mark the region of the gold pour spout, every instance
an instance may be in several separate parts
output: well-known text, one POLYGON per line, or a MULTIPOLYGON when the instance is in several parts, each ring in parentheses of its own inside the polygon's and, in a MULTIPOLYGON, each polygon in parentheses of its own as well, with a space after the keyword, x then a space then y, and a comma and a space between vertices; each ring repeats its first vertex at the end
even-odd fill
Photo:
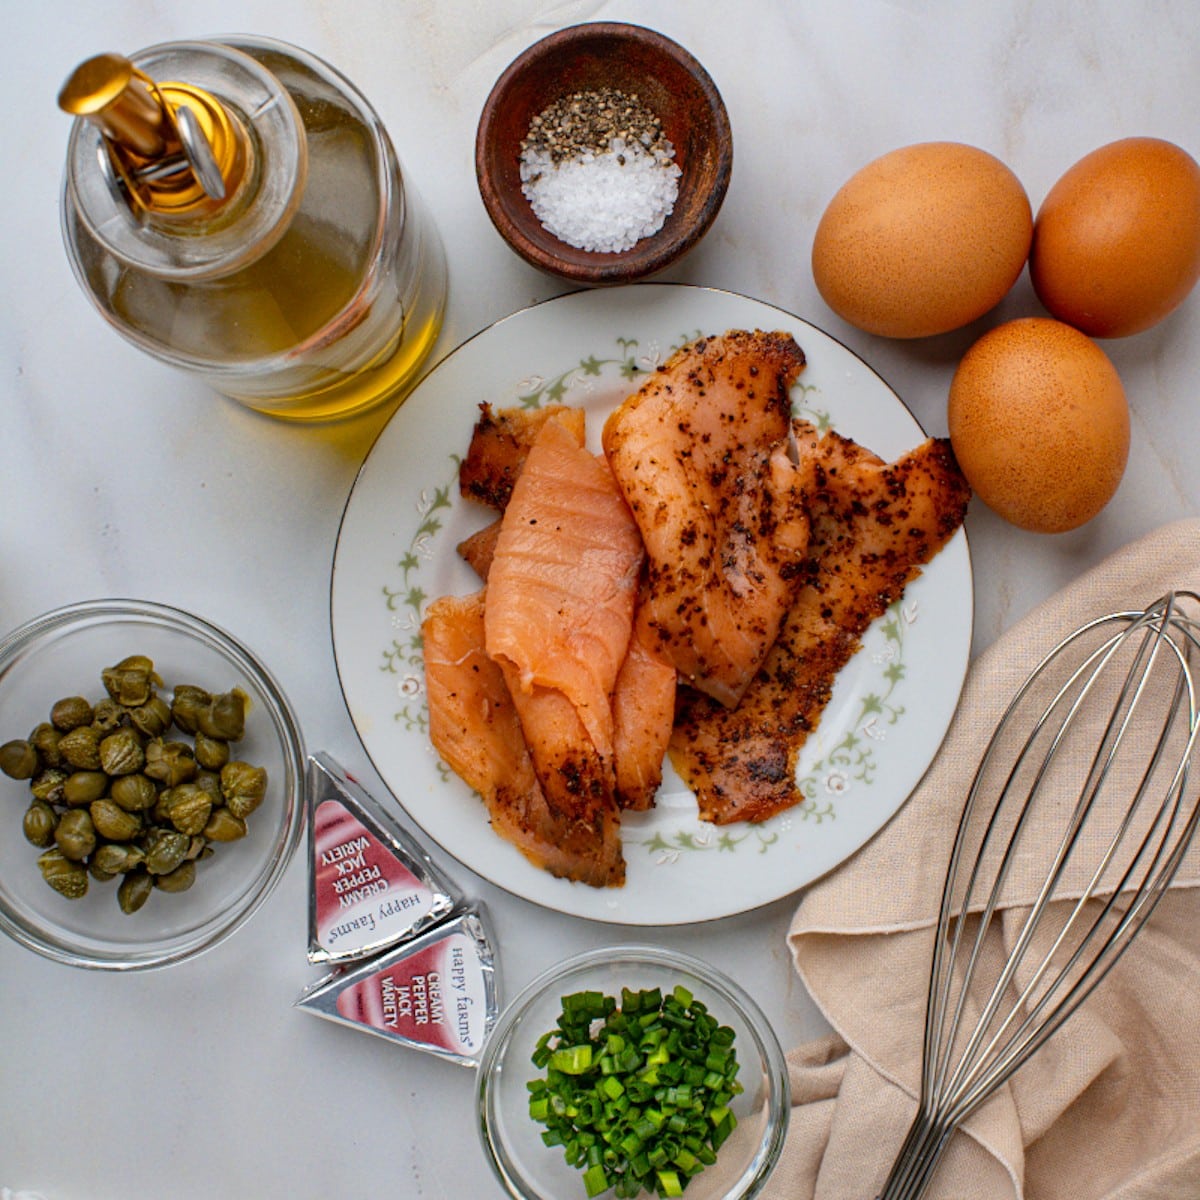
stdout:
POLYGON ((233 195, 249 170, 249 139, 239 120, 213 96, 198 87, 178 82, 157 83, 120 54, 101 54, 82 63, 62 87, 57 102, 65 112, 95 124, 101 132, 108 151, 106 168, 113 170, 115 183, 137 207, 153 214, 191 216, 213 214, 233 195))

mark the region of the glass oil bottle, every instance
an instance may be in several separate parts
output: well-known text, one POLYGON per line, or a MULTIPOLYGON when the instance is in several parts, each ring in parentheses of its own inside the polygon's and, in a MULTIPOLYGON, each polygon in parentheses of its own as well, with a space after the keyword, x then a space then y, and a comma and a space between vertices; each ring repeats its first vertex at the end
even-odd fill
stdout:
POLYGON ((240 36, 216 42, 178 42, 152 47, 130 57, 103 54, 81 65, 63 87, 58 103, 74 116, 61 204, 67 254, 82 288, 113 327, 134 344, 251 408, 288 420, 323 420, 363 411, 409 389, 440 331, 446 292, 445 258, 435 227, 401 168, 386 131, 366 100, 334 69, 303 50, 273 41, 240 36))

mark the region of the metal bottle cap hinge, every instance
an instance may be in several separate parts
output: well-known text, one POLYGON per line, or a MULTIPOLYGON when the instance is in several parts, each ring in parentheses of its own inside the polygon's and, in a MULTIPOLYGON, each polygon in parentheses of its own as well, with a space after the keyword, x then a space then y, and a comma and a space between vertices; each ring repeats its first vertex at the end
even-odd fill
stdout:
POLYGON ((68 113, 97 125, 103 136, 100 168, 112 188, 139 210, 166 216, 196 216, 214 212, 231 197, 248 172, 251 151, 248 136, 238 119, 209 92, 182 82, 157 83, 120 54, 102 54, 84 62, 74 71, 59 93, 58 105, 68 113))

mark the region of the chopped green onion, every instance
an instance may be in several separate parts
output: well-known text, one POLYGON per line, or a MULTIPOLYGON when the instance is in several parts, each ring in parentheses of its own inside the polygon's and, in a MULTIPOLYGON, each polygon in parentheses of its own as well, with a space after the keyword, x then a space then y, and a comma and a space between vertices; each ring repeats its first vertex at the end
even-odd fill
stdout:
POLYGON ((713 1130, 711 1140, 714 1150, 718 1150, 732 1132, 736 1125, 736 1119, 731 1111, 727 1108, 718 1109, 720 1115, 710 1114, 710 1118, 713 1122, 713 1130))
POLYGON ((592 1064, 592 1047, 588 1045, 577 1045, 554 1051, 551 1056, 549 1063, 551 1069, 560 1071, 565 1074, 576 1075, 584 1073, 592 1064))
POLYGON ((683 1195, 683 1187, 676 1172, 667 1170, 657 1172, 657 1177, 660 1189, 660 1194, 665 1197, 679 1197, 683 1195))
POLYGON ((583 1175, 586 1194, 589 1198, 599 1195, 610 1187, 610 1182, 602 1166, 592 1164, 583 1175))
POLYGON ((669 991, 622 989, 620 1000, 593 990, 564 996, 556 1028, 539 1038, 530 1059, 545 1076, 528 1082, 530 1118, 546 1127, 542 1139, 547 1146, 559 1146, 567 1163, 580 1169, 588 1199, 611 1190, 617 1200, 631 1200, 646 1191, 666 1198, 682 1195, 691 1179, 717 1160, 717 1150, 737 1125, 729 1103, 741 1090, 732 1029, 719 1024, 689 989, 679 984, 669 991))

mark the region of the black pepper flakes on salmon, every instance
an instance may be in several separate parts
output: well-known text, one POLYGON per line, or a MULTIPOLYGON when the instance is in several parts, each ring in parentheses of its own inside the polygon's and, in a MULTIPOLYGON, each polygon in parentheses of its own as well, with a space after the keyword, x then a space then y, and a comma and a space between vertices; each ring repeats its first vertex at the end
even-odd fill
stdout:
POLYGON ((797 588, 799 556, 807 539, 807 517, 780 484, 791 473, 788 451, 792 385, 805 364, 803 353, 789 334, 738 330, 700 339, 680 349, 607 419, 603 435, 604 450, 641 533, 651 565, 647 602, 658 629, 661 652, 684 677, 725 705, 736 704, 766 654, 797 588))
POLYGON ((891 465, 845 437, 797 421, 795 428, 799 468, 807 467, 808 488, 800 485, 812 519, 809 547, 801 573, 803 585, 758 673, 736 708, 729 709, 691 687, 680 687, 670 753, 673 765, 698 798, 700 818, 720 824, 764 820, 803 801, 795 779, 800 752, 830 698, 835 678, 859 647, 868 626, 890 606, 961 525, 971 493, 946 439, 930 439, 891 465))

